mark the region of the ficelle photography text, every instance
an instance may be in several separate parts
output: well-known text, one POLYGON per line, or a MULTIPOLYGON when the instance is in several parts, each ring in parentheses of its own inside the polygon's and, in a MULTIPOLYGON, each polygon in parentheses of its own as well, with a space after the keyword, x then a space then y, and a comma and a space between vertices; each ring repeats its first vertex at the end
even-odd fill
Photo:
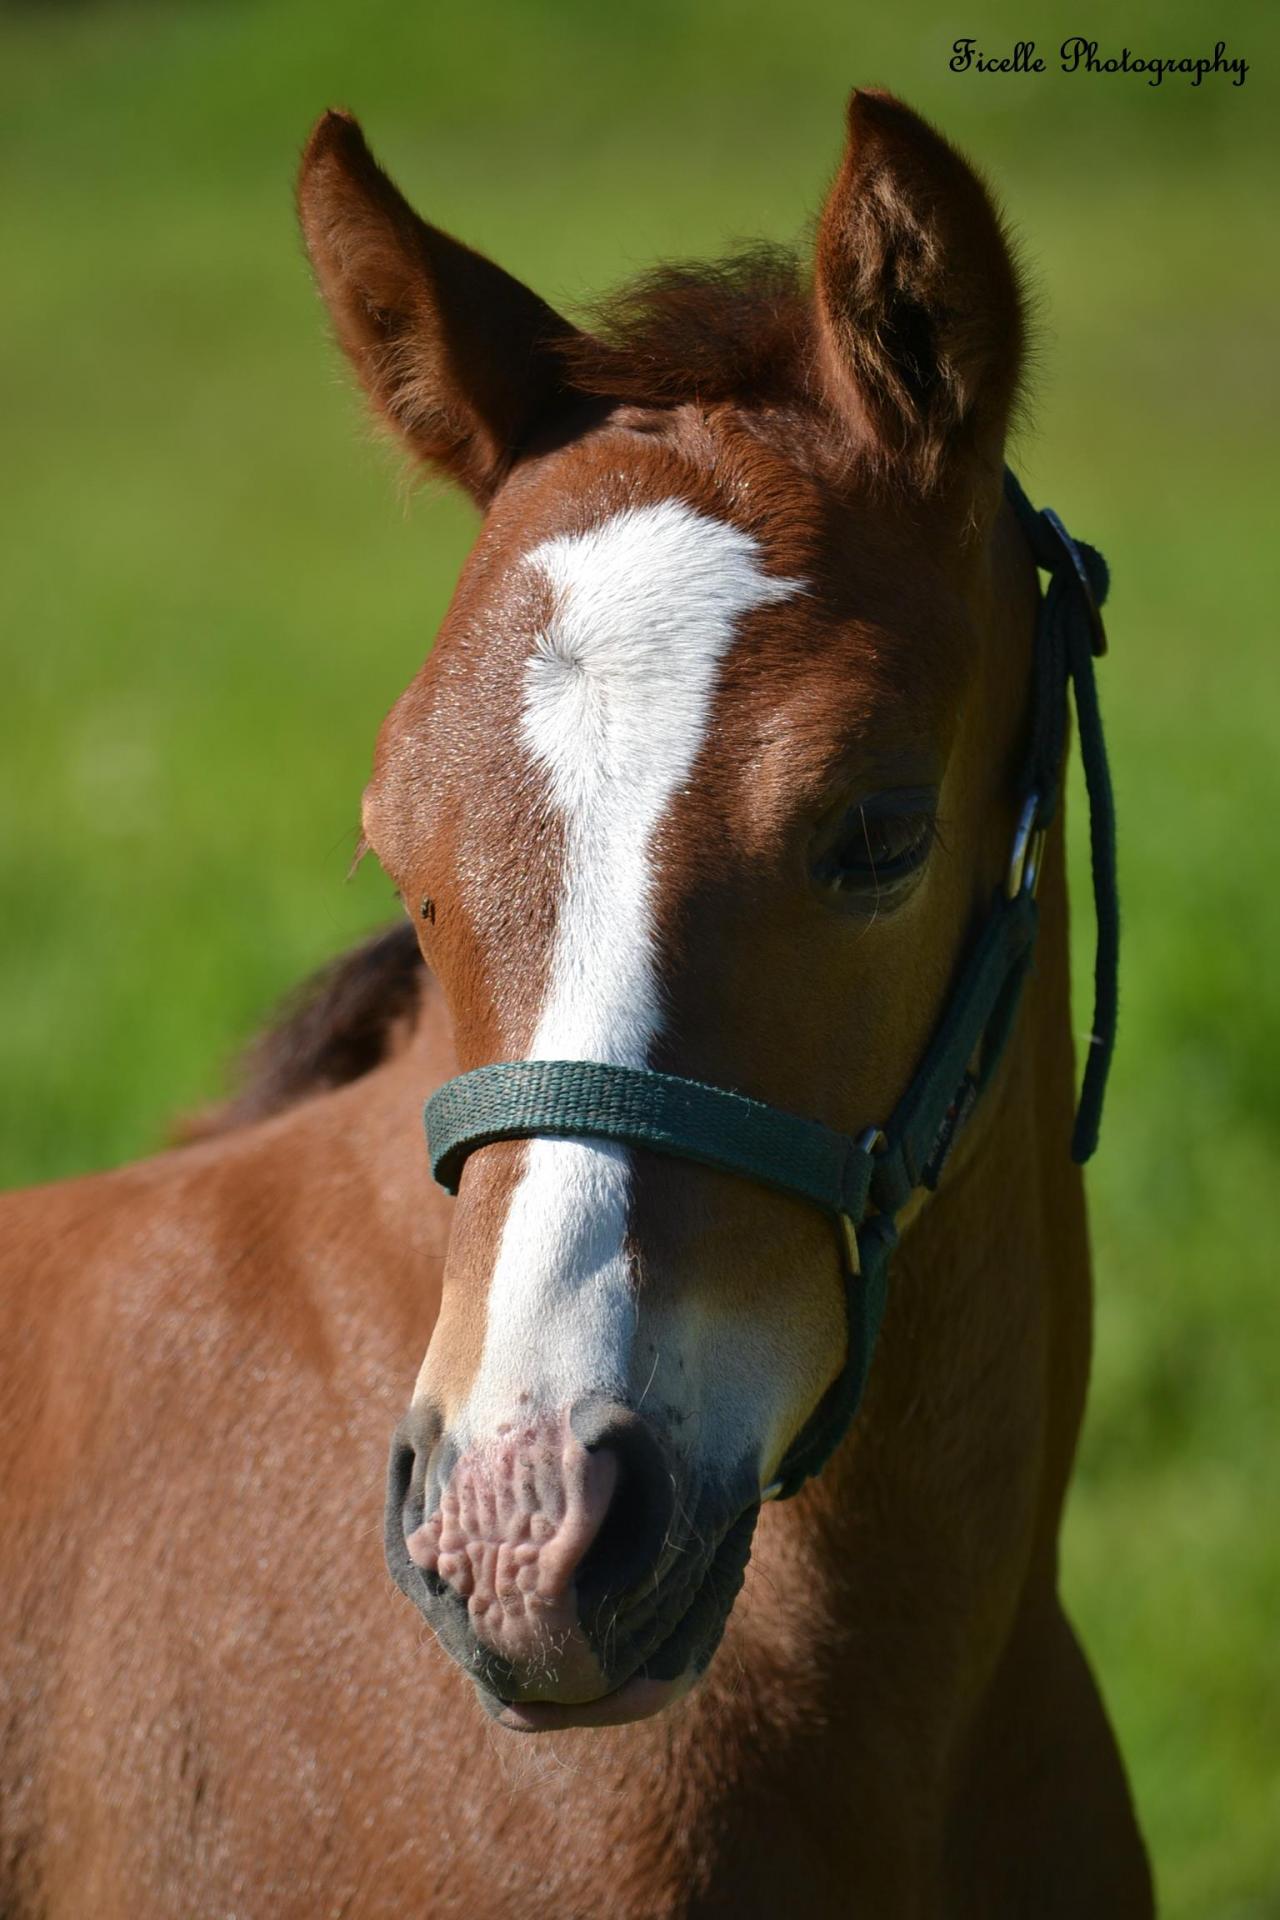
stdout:
MULTIPOLYGON (((1062 73, 1103 75, 1128 75, 1143 78, 1150 87, 1159 87, 1167 77, 1185 77, 1193 88, 1201 86, 1207 76, 1228 75, 1232 86, 1243 86, 1250 64, 1244 57, 1228 57, 1225 41, 1217 42, 1211 54, 1186 56, 1138 53, 1126 45, 1115 51, 1104 48, 1098 40, 1073 35, 1060 43, 1053 57, 1062 73)), ((982 48, 974 37, 959 37, 953 42, 949 66, 956 73, 1044 74, 1048 64, 1034 40, 1018 41, 1009 52, 992 53, 982 48)))

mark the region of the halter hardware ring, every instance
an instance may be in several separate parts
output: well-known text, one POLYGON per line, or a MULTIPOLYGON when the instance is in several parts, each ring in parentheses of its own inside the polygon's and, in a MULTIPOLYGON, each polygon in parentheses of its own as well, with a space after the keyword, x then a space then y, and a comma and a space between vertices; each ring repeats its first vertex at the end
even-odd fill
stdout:
POLYGON ((847 1213, 839 1216, 845 1260, 848 1272, 855 1277, 861 1277, 861 1255, 857 1237, 857 1225, 847 1213))
MULTIPOLYGON (((842 1213, 839 1217, 848 1272, 855 1278, 861 1277, 862 1270, 861 1255, 857 1237, 858 1225, 848 1214, 842 1213)), ((856 1141, 857 1149, 871 1157, 883 1150, 887 1145, 887 1137, 883 1129, 874 1125, 866 1128, 856 1141)))
POLYGON ((1041 807, 1041 795, 1034 791, 1028 794, 1021 811, 1014 837, 1005 883, 1005 895, 1011 901, 1024 891, 1034 896, 1038 885, 1047 829, 1037 827, 1036 823, 1041 807))

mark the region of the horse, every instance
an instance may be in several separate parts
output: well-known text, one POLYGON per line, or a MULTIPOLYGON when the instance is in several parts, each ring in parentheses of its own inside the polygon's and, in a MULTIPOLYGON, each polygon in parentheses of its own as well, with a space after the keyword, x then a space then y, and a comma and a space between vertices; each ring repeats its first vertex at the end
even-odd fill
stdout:
POLYGON ((1115 1737, 1057 1590, 1057 1536, 1086 1394, 1092 1285, 1081 1175, 1071 1151, 1074 1099, 1062 813, 1019 784, 1030 740, 1060 760, 1065 688, 1037 680, 1037 637, 1051 601, 1067 621, 1101 594, 1100 565, 1002 478, 1025 357, 1025 297, 989 190, 939 134, 889 94, 857 90, 809 265, 772 250, 651 273, 580 325, 409 208, 346 113, 326 113, 304 150, 301 228, 337 336, 378 416, 426 469, 466 489, 484 516, 436 645, 381 727, 362 831, 404 901, 404 922, 336 962, 257 1048, 240 1089, 154 1158, 5 1198, 0 1909, 9 1920, 528 1916, 1140 1916, 1153 1911, 1149 1871, 1115 1737), (909 1169, 903 1110, 941 1031, 957 1077, 909 1169), (419 1116, 428 1093, 437 1184, 430 1180, 419 1116))

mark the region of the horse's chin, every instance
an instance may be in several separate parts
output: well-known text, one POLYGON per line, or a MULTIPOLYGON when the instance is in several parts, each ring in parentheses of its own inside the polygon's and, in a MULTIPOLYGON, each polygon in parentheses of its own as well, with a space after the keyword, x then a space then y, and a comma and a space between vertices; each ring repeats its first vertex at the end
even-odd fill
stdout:
POLYGON ((697 1676, 692 1668, 671 1681, 635 1676, 616 1689, 591 1701, 571 1704, 547 1701, 507 1702, 477 1687, 483 1706, 498 1725, 519 1733, 559 1732, 567 1730, 616 1727, 651 1717, 666 1709, 688 1691, 697 1676))

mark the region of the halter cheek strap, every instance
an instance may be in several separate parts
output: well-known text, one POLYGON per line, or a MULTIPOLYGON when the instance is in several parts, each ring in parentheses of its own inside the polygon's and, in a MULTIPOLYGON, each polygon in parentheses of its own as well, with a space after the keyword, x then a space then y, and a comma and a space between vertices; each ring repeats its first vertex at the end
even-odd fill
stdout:
POLYGON ((433 1175, 455 1193, 468 1155, 497 1140, 536 1137, 608 1140, 691 1160, 801 1198, 826 1212, 837 1228, 843 1251, 849 1343, 844 1369, 788 1451, 772 1494, 787 1498, 823 1466, 849 1426, 860 1402, 886 1303, 889 1263, 898 1239, 894 1221, 916 1189, 935 1187, 949 1152, 998 1064, 1016 1012, 1037 931, 1036 887, 1045 836, 1057 809, 1067 728, 1067 686, 1072 686, 1088 794, 1097 937, 1094 1022, 1072 1140, 1072 1156, 1081 1163, 1094 1152, 1115 1033, 1118 942, 1114 810, 1092 664, 1106 646, 1099 610, 1109 584, 1105 564, 1094 549, 1073 541, 1053 511, 1035 512, 1010 472, 1004 486, 1039 567, 1051 576, 1037 618, 1028 739, 1020 779, 1021 801, 1007 875, 961 968, 928 1047, 905 1093, 887 1123, 855 1137, 732 1091, 675 1075, 596 1062, 526 1060, 483 1067, 446 1082, 427 1103, 425 1117, 433 1175))

